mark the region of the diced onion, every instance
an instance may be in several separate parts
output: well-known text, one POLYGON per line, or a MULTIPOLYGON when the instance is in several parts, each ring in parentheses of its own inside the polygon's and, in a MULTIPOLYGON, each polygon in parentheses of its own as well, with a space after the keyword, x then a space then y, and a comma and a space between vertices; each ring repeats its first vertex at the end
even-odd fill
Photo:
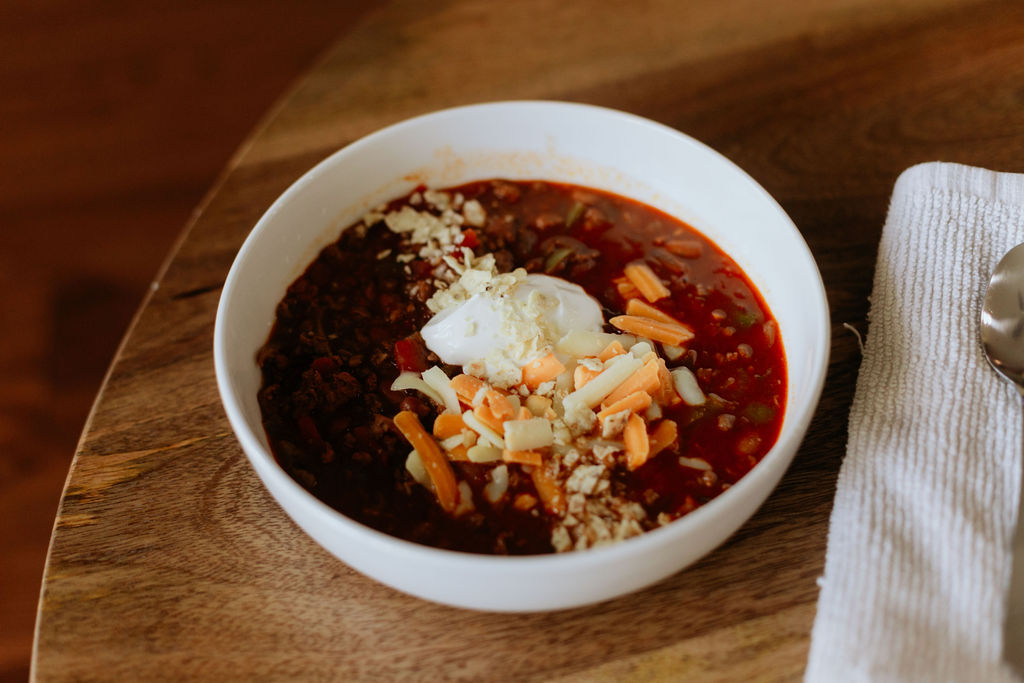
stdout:
POLYGON ((552 406, 552 402, 550 398, 535 395, 533 394, 526 397, 525 402, 526 407, 530 410, 532 414, 538 417, 544 416, 547 410, 552 406))
POLYGON ((678 458, 681 466, 704 471, 710 471, 712 468, 708 462, 702 459, 682 456, 678 458))
POLYGON ((391 385, 391 390, 396 391, 411 389, 419 391, 425 395, 440 406, 445 406, 445 403, 441 396, 429 385, 424 381, 418 373, 406 371, 401 373, 391 385))
POLYGON ((555 378, 555 389, 560 392, 567 393, 571 392, 573 388, 573 374, 577 364, 575 359, 569 359, 562 364, 567 369, 555 378))
POLYGON ((662 348, 665 356, 670 360, 674 361, 680 359, 686 352, 686 348, 669 344, 662 344, 662 348))
POLYGON ((504 423, 505 434, 504 432, 505 445, 509 450, 524 451, 547 447, 553 444, 554 439, 550 421, 542 417, 535 417, 527 420, 509 420, 504 423))
POLYGON ((684 367, 680 367, 672 370, 671 372, 676 389, 683 401, 691 406, 703 405, 706 401, 706 397, 700 388, 696 378, 692 371, 688 368, 684 367))
POLYGON ((507 465, 501 465, 492 469, 489 475, 491 480, 484 488, 484 496, 492 503, 497 503, 506 494, 509 482, 507 465))
POLYGON ((447 412, 459 414, 461 410, 457 394, 451 386, 450 380, 441 368, 434 366, 422 373, 422 378, 425 383, 436 392, 442 400, 440 404, 444 406, 447 412))
POLYGON ((426 470, 419 453, 415 449, 410 452, 406 462, 406 469, 416 482, 433 491, 433 485, 426 470))
POLYGON ((466 481, 460 481, 458 485, 459 500, 454 512, 455 516, 460 516, 469 512, 472 512, 475 508, 472 495, 472 490, 466 481))

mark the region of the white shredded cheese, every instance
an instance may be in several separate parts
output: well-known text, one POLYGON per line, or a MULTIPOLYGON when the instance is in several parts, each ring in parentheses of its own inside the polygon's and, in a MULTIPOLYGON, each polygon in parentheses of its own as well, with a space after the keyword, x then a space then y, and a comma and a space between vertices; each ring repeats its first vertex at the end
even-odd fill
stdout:
POLYGON ((504 438, 506 448, 519 451, 534 450, 552 445, 554 441, 551 422, 543 417, 535 417, 530 419, 520 420, 509 420, 504 423, 504 438))
POLYGON ((581 358, 599 355, 611 342, 618 340, 625 348, 629 348, 635 344, 636 337, 624 334, 615 334, 576 329, 565 334, 555 345, 555 349, 560 352, 576 358, 581 358))
POLYGON ((444 450, 450 451, 461 445, 464 445, 464 438, 461 433, 444 439, 439 442, 444 450))
POLYGON ((671 373, 677 391, 684 402, 691 406, 697 406, 702 405, 706 402, 706 398, 703 392, 700 388, 696 377, 690 369, 685 367, 680 367, 672 370, 671 373))
POLYGON ((568 413, 570 404, 579 404, 592 408, 597 405, 609 394, 613 391, 634 372, 642 366, 642 361, 631 354, 623 354, 613 358, 611 364, 581 388, 568 395, 563 402, 568 413))
POLYGON ((638 358, 642 358, 647 354, 653 351, 653 347, 649 341, 643 340, 645 341, 639 341, 630 348, 631 353, 638 358))
POLYGON ((488 442, 495 447, 501 449, 505 447, 504 439, 498 433, 482 423, 470 410, 463 413, 463 420, 466 425, 479 434, 481 438, 488 442))
POLYGON ((447 412, 458 414, 462 413, 457 394, 451 386, 450 380, 441 368, 434 366, 422 373, 422 378, 425 383, 435 391, 442 400, 440 404, 445 406, 447 412))
POLYGON ((502 449, 482 444, 478 444, 467 449, 467 456, 471 462, 480 463, 492 462, 502 460, 503 454, 502 449))

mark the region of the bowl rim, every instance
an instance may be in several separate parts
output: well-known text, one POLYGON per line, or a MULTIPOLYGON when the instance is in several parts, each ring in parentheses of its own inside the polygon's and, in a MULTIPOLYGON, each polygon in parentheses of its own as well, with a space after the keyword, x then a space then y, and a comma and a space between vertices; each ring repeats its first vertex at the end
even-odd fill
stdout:
MULTIPOLYGON (((310 168, 278 196, 250 230, 234 258, 223 286, 216 314, 213 341, 215 374, 222 404, 235 435, 259 477, 272 476, 290 498, 331 526, 331 532, 360 537, 373 547, 425 561, 460 565, 460 569, 541 571, 573 568, 584 571, 651 550, 696 531, 749 493, 767 483, 761 480, 781 477, 796 454, 817 409, 827 373, 831 342, 830 315, 824 283, 810 248, 788 214, 756 180, 723 154, 679 130, 634 114, 600 106, 552 100, 505 100, 451 107, 422 114, 382 127, 336 150, 310 168), (293 479, 278 463, 271 452, 260 443, 241 410, 233 382, 227 369, 226 319, 239 286, 246 257, 281 207, 293 201, 319 176, 359 150, 429 120, 470 114, 495 108, 554 109, 595 112, 648 127, 699 149, 731 167, 780 214, 800 253, 799 257, 810 265, 816 277, 812 300, 806 302, 819 323, 820 344, 815 345, 805 399, 800 415, 792 415, 790 374, 787 370, 787 418, 775 444, 756 465, 728 489, 680 519, 617 543, 579 551, 538 555, 499 556, 444 549, 405 540, 371 528, 327 505, 293 479), (267 469, 262 472, 257 458, 267 469)), ((270 491, 277 504, 284 507, 276 492, 270 491)), ((743 526, 756 510, 741 521, 743 526)), ((732 534, 715 544, 724 543, 732 534)), ((772 494, 773 483, 765 499, 772 494)))

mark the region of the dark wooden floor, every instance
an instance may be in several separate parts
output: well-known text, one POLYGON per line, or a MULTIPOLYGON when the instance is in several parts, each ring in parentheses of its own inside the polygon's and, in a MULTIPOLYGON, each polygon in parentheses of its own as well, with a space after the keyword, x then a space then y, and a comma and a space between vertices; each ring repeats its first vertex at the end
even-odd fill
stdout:
POLYGON ((181 0, 170 2, 12 0, 0 6, 0 372, 0 640, 0 680, 24 680, 27 676, 39 583, 55 509, 79 433, 111 357, 145 291, 185 221, 237 146, 298 74, 364 11, 358 2, 259 0, 220 2, 181 0))

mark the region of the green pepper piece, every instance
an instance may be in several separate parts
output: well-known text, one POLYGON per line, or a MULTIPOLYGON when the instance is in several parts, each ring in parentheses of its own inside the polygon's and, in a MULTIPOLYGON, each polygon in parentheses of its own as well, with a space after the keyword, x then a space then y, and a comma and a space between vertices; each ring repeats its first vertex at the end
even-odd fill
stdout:
POLYGON ((571 228, 576 221, 580 218, 585 208, 583 204, 579 202, 575 202, 568 212, 566 219, 566 226, 571 228))
POLYGON ((556 250, 550 254, 546 260, 544 269, 545 273, 552 273, 558 266, 563 261, 571 254, 573 250, 567 247, 563 247, 556 250))
POLYGON ((746 406, 743 413, 753 424, 758 425, 766 423, 772 419, 775 414, 775 410, 768 405, 758 402, 753 402, 746 406))

